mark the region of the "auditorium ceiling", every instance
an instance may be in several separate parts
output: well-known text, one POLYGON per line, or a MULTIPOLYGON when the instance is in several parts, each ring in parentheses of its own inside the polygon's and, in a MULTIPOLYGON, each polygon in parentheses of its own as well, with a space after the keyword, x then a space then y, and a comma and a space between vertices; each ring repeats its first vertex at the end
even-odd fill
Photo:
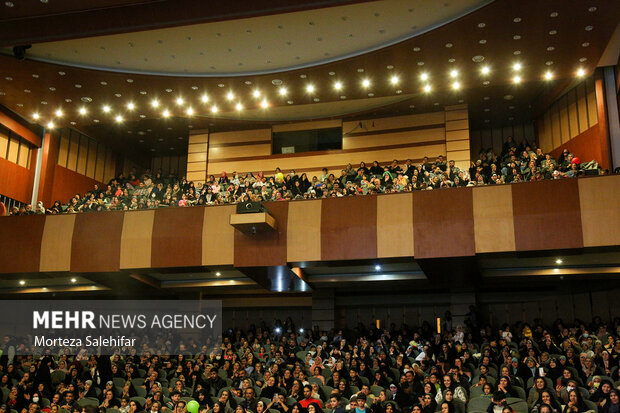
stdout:
POLYGON ((31 11, 23 7, 26 2, 14 2, 13 7, 2 6, 4 56, 0 56, 0 103, 32 122, 48 128, 72 126, 95 137, 109 140, 119 150, 138 150, 160 155, 181 153, 187 145, 179 144, 192 129, 231 130, 302 119, 341 118, 349 119, 424 112, 452 104, 468 103, 472 125, 480 127, 532 121, 542 109, 582 76, 590 75, 599 64, 610 64, 609 56, 617 56, 618 44, 620 12, 609 0, 565 1, 472 0, 361 1, 323 2, 257 2, 255 8, 242 0, 233 11, 218 3, 210 10, 190 0, 185 10, 168 9, 170 1, 137 2, 118 0, 91 2, 31 1, 31 11), (21 61, 13 57, 12 45, 32 44, 21 61), (73 17, 76 27, 52 27, 51 22, 73 17), (108 20, 138 7, 146 13, 108 20), (33 23, 30 37, 16 22, 33 23), (100 20, 107 16, 108 29, 100 20))

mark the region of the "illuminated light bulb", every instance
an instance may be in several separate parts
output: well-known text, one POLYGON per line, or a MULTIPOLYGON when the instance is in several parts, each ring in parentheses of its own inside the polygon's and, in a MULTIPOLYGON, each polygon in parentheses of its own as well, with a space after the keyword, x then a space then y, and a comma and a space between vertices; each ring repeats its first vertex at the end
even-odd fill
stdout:
POLYGON ((369 79, 364 79, 362 82, 362 87, 367 88, 369 87, 371 83, 369 79))
POLYGON ((169 110, 165 109, 162 114, 164 118, 168 118, 170 115, 170 114, 169 110))
POLYGON ((192 107, 188 107, 186 110, 187 115, 191 116, 192 115, 194 114, 194 111, 192 107))
POLYGON ((516 84, 520 83, 522 80, 521 76, 517 75, 518 76, 514 76, 513 81, 516 84))
POLYGON ((454 70, 450 71, 450 77, 455 78, 458 76, 458 72, 455 68, 454 70))
POLYGON ((343 86, 342 82, 338 81, 337 80, 334 84, 334 89, 338 91, 340 91, 343 87, 343 86))
POLYGON ((110 106, 108 105, 104 105, 102 109, 104 113, 109 113, 111 110, 110 106))
POLYGON ((178 105, 182 105, 184 103, 184 99, 182 97, 178 97, 176 100, 176 104, 178 105))
POLYGON ((134 110, 135 108, 135 104, 131 102, 130 101, 127 105, 127 108, 130 110, 134 110))
POLYGON ((226 96, 227 100, 232 100, 234 99, 234 95, 232 91, 229 91, 226 96))
POLYGON ((56 126, 54 124, 51 120, 47 125, 47 128, 52 129, 56 126))
POLYGON ((117 123, 121 123, 123 120, 122 116, 121 115, 117 115, 115 118, 115 120, 117 123))
POLYGON ((279 95, 284 96, 288 93, 286 92, 288 92, 286 87, 280 87, 278 90, 279 95))
POLYGON ((456 81, 452 84, 452 88, 455 90, 461 89, 460 88, 461 86, 459 82, 457 81, 456 81))
POLYGON ((23 286, 24 284, 25 286, 25 281, 24 280, 20 280, 19 283, 19 284, 23 286))
POLYGON ((252 93, 253 97, 255 98, 259 98, 260 96, 261 95, 259 90, 257 89, 255 89, 252 93))
POLYGON ((243 109, 243 105, 239 102, 235 105, 235 109, 238 111, 241 111, 243 109))
POLYGON ((432 89, 431 85, 427 85, 429 84, 425 85, 423 89, 425 91, 423 92, 429 93, 432 89))
POLYGON ((61 109, 57 109, 55 112, 55 116, 60 117, 64 116, 63 115, 63 113, 61 109))
POLYGON ((521 63, 515 63, 513 66, 513 70, 516 71, 517 71, 521 70, 522 66, 521 63))
POLYGON ((399 77, 395 75, 390 78, 390 82, 393 86, 394 85, 398 84, 399 81, 399 77))
POLYGON ((38 120, 40 117, 41 116, 37 113, 35 113, 32 115, 33 119, 38 120))
POLYGON ((75 278, 71 278, 70 282, 71 280, 71 283, 74 283, 78 280, 75 278))
POLYGON ((211 112, 213 113, 217 113, 219 109, 218 108, 217 106, 213 105, 211 108, 211 112))
POLYGON ((154 108, 157 108, 159 105, 159 101, 157 99, 153 99, 151 102, 151 106, 154 108))
POLYGON ((490 73, 490 68, 487 66, 483 66, 481 69, 481 73, 484 75, 486 75, 490 73))
POLYGON ((201 100, 203 103, 207 103, 209 101, 209 97, 205 94, 203 96, 202 94, 201 100))
POLYGON ((553 77, 553 73, 551 71, 547 71, 544 75, 544 79, 547 80, 551 80, 553 77))
POLYGON ((315 90, 315 89, 314 85, 310 84, 309 83, 306 87, 306 91, 309 93, 313 93, 315 90))
POLYGON ((420 79, 423 81, 427 81, 429 78, 429 77, 428 73, 425 72, 420 75, 420 79))
POLYGON ((263 99, 260 104, 261 108, 265 109, 269 107, 269 104, 267 100, 263 99))
POLYGON ((576 73, 578 77, 581 77, 585 76, 586 73, 584 69, 583 68, 579 68, 576 73))
POLYGON ((79 108, 79 111, 78 111, 80 115, 86 115, 87 111, 88 110, 84 107, 79 108))

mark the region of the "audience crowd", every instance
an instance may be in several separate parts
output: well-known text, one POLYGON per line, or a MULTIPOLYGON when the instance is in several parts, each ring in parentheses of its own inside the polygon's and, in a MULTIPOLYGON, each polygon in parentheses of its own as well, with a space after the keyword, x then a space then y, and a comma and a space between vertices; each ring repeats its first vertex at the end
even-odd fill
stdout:
POLYGON ((172 173, 164 177, 160 171, 152 174, 150 170, 139 176, 134 170, 127 178, 122 174, 110 181, 105 188, 97 186, 83 196, 76 194, 66 205, 57 200, 48 210, 40 203, 35 207, 27 205, 9 211, 10 215, 74 213, 92 211, 148 209, 162 207, 184 207, 198 205, 212 205, 231 204, 248 201, 277 201, 390 193, 472 186, 491 185, 549 179, 573 178, 587 174, 607 173, 600 171, 595 161, 582 164, 579 159, 565 149, 557 160, 540 149, 534 149, 525 143, 515 144, 510 137, 504 144, 500 156, 489 150, 484 150, 468 170, 462 170, 451 160, 447 161, 441 154, 434 162, 425 156, 421 164, 415 166, 410 159, 401 164, 395 159, 390 165, 382 166, 376 161, 369 165, 363 162, 356 168, 349 164, 337 176, 324 168, 321 175, 308 177, 306 173, 297 174, 294 170, 285 175, 278 167, 273 176, 265 176, 261 171, 256 175, 250 172, 244 174, 223 172, 219 178, 211 175, 205 183, 196 185, 172 173))
POLYGON ((609 326, 596 317, 592 323, 555 321, 550 327, 538 320, 493 328, 482 323, 476 308, 472 307, 464 325, 455 325, 447 312, 438 335, 427 321, 417 328, 404 325, 380 329, 359 324, 355 329, 326 331, 297 329, 290 319, 272 325, 251 326, 246 330, 228 330, 223 336, 221 351, 205 352, 200 342, 187 338, 172 346, 170 341, 157 340, 140 347, 139 353, 123 347, 113 356, 70 355, 61 348, 40 356, 15 356, 9 335, 1 343, 0 369, 1 411, 7 412, 160 413, 265 413, 515 413, 580 413, 584 412, 615 413, 619 412, 620 317, 609 326))

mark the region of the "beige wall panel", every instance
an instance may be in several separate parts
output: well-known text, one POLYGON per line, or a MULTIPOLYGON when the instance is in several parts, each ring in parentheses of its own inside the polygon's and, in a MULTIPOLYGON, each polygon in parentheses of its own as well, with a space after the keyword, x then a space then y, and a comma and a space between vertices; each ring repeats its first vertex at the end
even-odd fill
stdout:
POLYGON ((461 109, 465 109, 469 106, 466 104, 459 104, 455 105, 445 106, 445 110, 448 111, 456 110, 461 109))
POLYGON ((202 246, 202 265, 232 265, 234 262, 234 228, 229 224, 230 216, 236 212, 236 205, 228 205, 224 206, 204 207, 204 218, 202 234, 203 239, 202 246))
POLYGON ((455 166, 462 170, 468 170, 470 167, 470 160, 463 160, 461 161, 455 160, 455 166))
POLYGON ((209 139, 210 144, 216 144, 242 142, 256 141, 271 140, 271 129, 252 129, 254 130, 237 131, 214 133, 210 135, 209 139))
POLYGON ((186 178, 189 182, 193 181, 195 183, 200 182, 204 182, 206 179, 206 172, 204 171, 197 171, 193 172, 187 172, 186 177, 186 178))
POLYGON ((405 194, 385 195, 377 196, 377 254, 378 258, 385 257, 414 256, 413 208, 412 205, 412 193, 405 194))
POLYGON ((288 212, 287 235, 287 261, 291 262, 304 261, 321 261, 321 200, 290 202, 288 212))
POLYGON ((97 161, 95 175, 95 179, 101 182, 104 180, 104 175, 106 156, 106 150, 104 146, 103 145, 99 145, 97 151, 97 161))
POLYGON ((190 135, 188 141, 189 144, 207 143, 208 141, 209 135, 205 133, 206 134, 202 134, 190 135))
POLYGON ((578 181, 584 247, 588 247, 610 245, 620 245, 620 208, 611 206, 620 205, 620 176, 607 176, 609 177, 587 178, 577 180, 578 181))
POLYGON ((59 151, 58 158, 58 164, 64 167, 66 165, 68 157, 69 143, 68 138, 63 134, 60 139, 59 151))
POLYGON ((551 114, 551 124, 552 136, 553 150, 561 145, 561 131, 560 120, 557 103, 550 108, 551 114))
POLYGON ((447 131, 446 134, 446 141, 461 140, 469 139, 470 135, 469 134, 469 130, 465 129, 466 130, 451 131, 447 131))
POLYGON ((7 134, 0 132, 0 158, 6 158, 7 154, 8 145, 9 139, 7 134))
POLYGON ((72 241, 75 219, 75 215, 55 215, 55 216, 46 216, 41 244, 40 267, 40 272, 66 271, 70 271, 71 259, 72 241))
POLYGON ((120 269, 151 268, 151 245, 152 241, 153 225, 155 214, 154 210, 148 211, 131 211, 124 214, 121 239, 120 260, 120 269))
POLYGON ((314 121, 293 123, 287 124, 283 124, 273 125, 272 128, 273 132, 284 132, 295 131, 308 130, 340 127, 342 124, 342 119, 335 119, 333 120, 328 120, 314 121))
POLYGON ((446 154, 446 156, 449 160, 462 161, 466 160, 469 161, 470 159, 470 152, 468 148, 467 150, 453 151, 446 154))
POLYGON ((257 145, 245 145, 241 146, 219 147, 213 147, 209 148, 209 161, 213 161, 217 159, 228 158, 263 156, 267 156, 271 155, 271 144, 261 144, 257 145))
POLYGON ((202 153, 192 153, 188 154, 188 162, 206 162, 207 158, 207 154, 204 152, 200 152, 202 153))
POLYGON ((190 144, 188 146, 188 153, 205 152, 207 151, 208 147, 208 143, 204 142, 206 143, 202 143, 190 144))
POLYGON ((510 185, 499 185, 495 186, 479 187, 473 189, 473 200, 474 230, 476 253, 500 252, 505 251, 515 251, 514 221, 512 203, 512 189, 510 185))
MULTIPOLYGON (((363 131, 368 132, 381 130, 420 126, 438 124, 443 124, 445 121, 445 111, 438 111, 440 112, 435 112, 420 114, 372 119, 361 121, 365 128, 363 131)), ((343 133, 348 133, 354 129, 356 132, 361 131, 359 128, 355 129, 358 125, 359 121, 343 122, 343 133)))
POLYGON ((77 168, 76 172, 83 175, 86 175, 86 166, 88 154, 88 148, 89 140, 86 136, 82 135, 80 138, 80 145, 78 157, 77 168))
POLYGON ((104 178, 104 182, 106 183, 110 180, 116 176, 116 163, 114 154, 109 150, 106 153, 106 161, 104 178))
POLYGON ((466 150, 469 151, 470 149, 470 144, 469 140, 461 140, 459 141, 454 141, 446 142, 446 148, 447 152, 450 152, 466 150))
POLYGON ((191 162, 187 163, 187 172, 192 172, 205 171, 206 169, 206 163, 204 162, 191 162))
POLYGON ((570 137, 571 139, 579 134, 578 115, 577 110, 576 95, 575 90, 570 91, 567 96, 568 102, 568 113, 569 119, 570 137))
POLYGON ((86 176, 94 179, 95 175, 95 171, 97 159, 96 160, 97 154, 97 143, 93 141, 90 141, 88 149, 88 158, 86 172, 86 176))
POLYGON ((570 130, 567 103, 567 99, 566 95, 560 99, 559 104, 560 120, 561 134, 561 138, 562 144, 566 143, 570 138, 570 130))
POLYGON ((7 158, 10 162, 17 163, 18 158, 19 146, 19 141, 16 139, 9 139, 8 157, 7 158))
POLYGON ((343 137, 343 144, 342 149, 355 149, 371 147, 378 147, 388 145, 393 145, 413 143, 421 143, 431 141, 445 140, 445 132, 444 128, 431 129, 412 131, 371 135, 347 137, 343 137))
POLYGON ((451 121, 468 119, 468 110, 466 109, 460 109, 458 110, 446 111, 445 113, 445 117, 446 121, 451 121))
POLYGON ((77 160, 79 149, 79 136, 73 133, 70 141, 67 168, 74 171, 78 170, 77 169, 77 160))
POLYGON ((596 97, 593 85, 592 89, 588 89, 588 94, 587 98, 588 104, 588 118, 590 127, 598 123, 598 117, 596 97))
POLYGON ((469 124, 468 120, 457 120, 459 121, 454 121, 446 122, 446 131, 451 131, 458 130, 469 129, 469 124))
POLYGON ((579 134, 585 131, 589 128, 588 121, 588 116, 586 96, 585 81, 576 87, 577 97, 577 104, 579 123, 579 134))
POLYGON ((28 166, 28 162, 30 157, 30 151, 28 145, 24 144, 25 143, 20 143, 19 153, 18 160, 17 164, 25 168, 29 167, 28 166))
POLYGON ((273 171, 276 167, 280 167, 285 172, 294 169, 316 168, 320 170, 323 167, 332 167, 342 165, 343 168, 347 163, 358 165, 360 161, 364 161, 369 165, 375 160, 382 162, 389 161, 393 159, 403 160, 408 158, 415 159, 420 159, 427 155, 434 158, 440 154, 446 155, 445 144, 427 146, 370 151, 364 151, 348 153, 337 153, 324 155, 304 156, 299 156, 279 158, 266 157, 258 160, 237 161, 231 162, 209 162, 208 171, 209 174, 218 174, 222 171, 232 172, 233 171, 244 172, 273 171))

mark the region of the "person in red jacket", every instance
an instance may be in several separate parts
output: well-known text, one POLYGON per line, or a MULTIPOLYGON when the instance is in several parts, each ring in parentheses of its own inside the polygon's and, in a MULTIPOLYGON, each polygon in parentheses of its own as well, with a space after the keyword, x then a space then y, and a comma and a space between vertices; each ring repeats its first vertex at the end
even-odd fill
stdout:
POLYGON ((320 400, 316 399, 312 397, 312 387, 309 385, 305 385, 303 391, 304 399, 299 402, 301 406, 305 409, 307 409, 308 405, 312 403, 317 403, 321 408, 323 407, 320 400))

